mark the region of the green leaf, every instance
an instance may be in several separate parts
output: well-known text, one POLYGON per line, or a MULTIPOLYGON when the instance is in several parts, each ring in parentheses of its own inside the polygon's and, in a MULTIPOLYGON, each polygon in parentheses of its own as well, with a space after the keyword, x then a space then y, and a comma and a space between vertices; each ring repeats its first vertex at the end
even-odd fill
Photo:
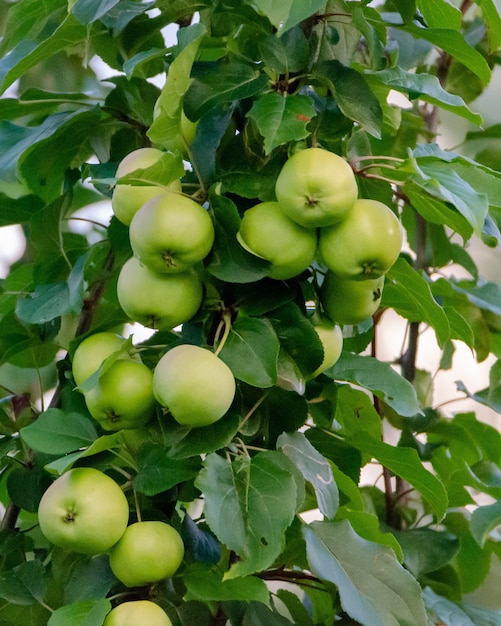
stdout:
POLYGON ((333 368, 327 370, 327 374, 335 380, 351 382, 359 385, 371 391, 401 415, 410 417, 421 411, 419 406, 415 391, 410 383, 401 376, 388 364, 371 357, 348 353, 343 353, 333 368))
POLYGON ((106 598, 102 598, 94 601, 83 601, 63 606, 55 610, 48 621, 47 626, 68 626, 69 623, 73 626, 101 626, 106 616, 111 611, 111 602, 106 598))
POLYGON ((43 31, 48 21, 56 15, 61 13, 61 9, 67 10, 67 0, 53 0, 50 2, 40 2, 40 0, 20 0, 11 6, 10 5, 2 31, 2 39, 0 47, 0 56, 4 56, 7 51, 11 49, 22 40, 35 40, 39 34, 43 31))
POLYGON ((66 455, 47 464, 44 468, 48 471, 60 475, 70 468, 78 460, 104 452, 122 445, 122 440, 120 431, 109 435, 104 435, 98 438, 86 448, 80 451, 66 454, 66 455))
POLYGON ((30 448, 47 454, 62 455, 88 446, 97 439, 97 432, 91 420, 83 415, 76 413, 68 413, 60 409, 48 409, 38 417, 34 423, 21 429, 20 433, 24 441, 30 448))
POLYGON ((276 334, 270 322, 264 318, 252 318, 241 311, 232 325, 230 332, 219 355, 222 360, 230 367, 235 377, 253 386, 265 388, 273 386, 277 379, 277 363, 279 348, 279 342, 276 334))
POLYGON ((501 6, 498 0, 477 0, 477 3, 480 7, 482 11, 487 28, 487 36, 489 44, 489 54, 493 54, 501 46, 501 6))
POLYGON ((420 586, 411 574, 400 565, 391 549, 361 538, 353 530, 348 521, 336 522, 314 522, 304 528, 304 534, 307 546, 308 561, 314 574, 337 585, 343 609, 358 622, 375 626, 427 626, 428 622, 426 616, 420 586))
POLYGON ((201 42, 205 34, 205 27, 201 24, 195 24, 183 30, 183 36, 190 41, 172 62, 169 67, 165 84, 156 103, 157 114, 146 134, 152 142, 168 150, 181 151, 185 148, 181 135, 181 117, 183 106, 183 98, 188 90, 191 82, 191 70, 201 42))
POLYGON ((264 138, 265 154, 269 154, 277 147, 286 143, 303 139, 309 136, 310 132, 306 126, 316 114, 312 99, 308 96, 302 95, 284 96, 277 93, 271 93, 262 96, 256 100, 247 115, 255 121, 260 133, 264 138))
POLYGON ((428 74, 409 72, 405 71, 402 67, 397 66, 391 68, 375 72, 369 75, 378 79, 387 86, 396 91, 407 94, 411 100, 419 98, 433 105, 437 105, 442 109, 450 111, 462 117, 479 126, 483 123, 481 115, 470 110, 462 98, 443 89, 437 77, 428 74))
POLYGON ((319 0, 282 0, 278 3, 271 0, 254 0, 254 2, 246 1, 247 3, 255 5, 261 13, 267 16, 270 21, 277 29, 278 36, 303 20, 321 9, 325 7, 325 1, 319 0))
POLYGON ((196 72, 191 84, 184 97, 184 109, 189 119, 194 121, 202 117, 205 113, 218 104, 248 98, 257 94, 265 87, 268 81, 267 75, 253 66, 238 62, 225 65, 215 65, 201 66, 196 72))
POLYGON ((22 41, 7 55, 0 62, 0 92, 2 93, 20 77, 37 64, 61 51, 85 41, 88 35, 87 27, 79 23, 72 14, 69 14, 59 25, 50 36, 46 37, 40 44, 30 41, 22 41))
POLYGON ((429 194, 426 186, 421 186, 419 181, 409 181, 404 184, 403 191, 408 197, 412 205, 420 215, 421 215, 428 221, 435 224, 443 224, 450 227, 461 236, 464 241, 468 241, 473 233, 473 227, 461 213, 451 207, 446 201, 429 194))
POLYGON ((106 596, 114 584, 116 584, 116 579, 110 567, 108 555, 104 554, 90 557, 82 555, 71 569, 71 575, 66 581, 64 592, 64 596, 65 604, 71 604, 83 601, 98 600, 106 596))
POLYGON ((316 71, 321 79, 327 81, 331 92, 342 113, 348 118, 356 122, 370 134, 376 138, 381 138, 381 128, 383 120, 383 113, 378 99, 363 77, 358 71, 344 66, 336 60, 322 62, 317 66, 316 71))
POLYGON ((460 549, 460 540, 452 533, 435 531, 429 528, 415 528, 404 531, 391 531, 403 549, 404 555, 404 563, 407 568, 418 580, 424 575, 439 570, 451 561, 460 549))
POLYGON ((247 575, 268 568, 282 551, 285 545, 285 532, 294 518, 296 510, 297 490, 296 481, 290 470, 290 461, 280 452, 269 451, 259 453, 252 458, 241 456, 231 463, 222 457, 214 453, 207 456, 204 462, 204 467, 194 483, 204 494, 205 502, 204 511, 208 525, 218 538, 231 550, 235 551, 242 559, 231 567, 224 579, 228 579, 247 575))
POLYGON ((339 505, 339 492, 329 463, 313 446, 301 432, 284 433, 277 439, 277 446, 296 465, 306 481, 311 483, 315 491, 320 512, 330 520, 335 516, 339 505))
POLYGON ((479 545, 483 547, 491 532, 497 528, 501 523, 501 501, 497 501, 492 504, 479 506, 473 511, 471 519, 471 531, 473 536, 479 545))
POLYGON ((460 62, 478 76, 485 85, 489 83, 491 76, 491 71, 488 64, 483 55, 469 44, 461 33, 455 30, 448 28, 429 28, 419 27, 414 24, 408 23, 399 27, 412 35, 415 39, 423 39, 440 49, 448 53, 455 59, 460 62))
POLYGON ((183 574, 183 583, 187 586, 187 600, 199 600, 205 602, 237 601, 241 600, 247 602, 255 601, 269 606, 269 592, 265 582, 257 577, 247 576, 226 580, 222 580, 222 571, 218 568, 210 567, 201 563, 192 563, 183 574))
POLYGON ((258 42, 259 50, 265 64, 270 68, 280 74, 288 75, 293 72, 298 72, 304 68, 308 63, 309 50, 308 41, 299 25, 298 27, 289 30, 279 37, 275 34, 261 37, 258 42))
POLYGON ((462 21, 462 15, 460 10, 447 0, 417 0, 416 4, 423 15, 428 27, 433 28, 443 28, 445 24, 449 28, 457 30, 461 29, 462 21))
POLYGON ((434 299, 429 284, 422 275, 412 268, 408 262, 401 257, 392 267, 388 273, 385 282, 385 287, 383 292, 382 305, 393 308, 398 314, 410 321, 419 322, 424 322, 434 329, 438 342, 441 347, 450 339, 449 321, 444 311, 434 299))
POLYGON ((403 447, 396 447, 379 440, 361 430, 345 439, 348 444, 373 457, 382 465, 405 480, 420 493, 429 504, 437 519, 441 520, 446 513, 448 497, 444 485, 437 477, 424 467, 415 449, 403 447))
POLYGON ((85 24, 89 24, 99 19, 100 18, 121 1, 119 0, 76 0, 71 10, 73 14, 80 23, 85 24))
POLYGON ((200 461, 199 457, 183 459, 173 459, 167 456, 164 445, 157 445, 140 449, 138 460, 138 472, 134 479, 134 485, 137 491, 148 496, 152 496, 172 488, 180 483, 191 480, 196 477, 200 469, 200 461))
POLYGON ((33 513, 37 512, 40 500, 43 494, 52 482, 47 472, 37 466, 32 468, 20 467, 15 469, 8 474, 7 479, 7 487, 10 498, 16 505, 25 510, 33 513))
POLYGON ((167 451, 168 456, 174 459, 182 459, 192 457, 196 455, 205 454, 216 451, 229 445, 237 433, 240 425, 241 417, 235 414, 229 413, 221 419, 207 427, 185 429, 179 425, 179 429, 182 433, 182 437, 170 445, 167 451))
POLYGON ((29 605, 43 601, 48 586, 46 573, 43 564, 39 559, 34 559, 20 564, 13 569, 5 572, 0 573, 0 597, 11 603, 19 605, 29 605))

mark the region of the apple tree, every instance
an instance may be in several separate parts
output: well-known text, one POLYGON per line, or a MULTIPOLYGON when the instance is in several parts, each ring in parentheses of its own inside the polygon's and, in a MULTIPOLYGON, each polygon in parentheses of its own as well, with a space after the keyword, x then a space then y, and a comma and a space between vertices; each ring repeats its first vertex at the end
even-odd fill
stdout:
POLYGON ((475 252, 499 264, 501 206, 500 127, 485 122, 475 104, 495 79, 501 56, 501 6, 496 0, 287 0, 2 0, 0 12, 0 227, 16 227, 25 244, 23 256, 9 265, 0 282, 0 626, 196 625, 405 626, 501 624, 501 606, 496 582, 501 566, 501 435, 494 417, 501 412, 501 283, 484 272, 475 252), (491 368, 483 389, 472 380, 458 381, 455 397, 469 399, 468 411, 435 399, 439 374, 450 371, 462 346, 491 368), (419 361, 424 339, 431 339, 439 355, 435 372, 419 361), (444 138, 444 122, 465 129, 454 148, 444 138))

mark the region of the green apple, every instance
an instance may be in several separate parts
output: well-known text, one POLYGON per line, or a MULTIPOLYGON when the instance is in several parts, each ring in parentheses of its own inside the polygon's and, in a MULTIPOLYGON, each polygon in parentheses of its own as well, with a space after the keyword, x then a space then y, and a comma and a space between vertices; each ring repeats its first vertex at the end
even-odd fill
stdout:
POLYGON ((149 201, 138 210, 131 221, 129 232, 131 246, 135 256, 152 271, 163 273, 177 273, 185 271, 204 259, 209 254, 214 242, 214 226, 208 211, 192 199, 178 194, 164 194, 149 201))
POLYGON ((156 402, 153 393, 153 373, 145 364, 131 360, 116 360, 99 378, 96 385, 84 394, 87 407, 93 418, 101 425, 104 430, 113 431, 124 429, 134 429, 146 426, 155 413, 156 402))
POLYGON ((103 626, 172 626, 171 620, 162 608, 157 604, 148 600, 138 600, 134 601, 127 601, 120 604, 113 609, 107 616, 104 622, 103 626))
POLYGON ((129 525, 118 542, 113 547, 109 553, 111 569, 116 577, 127 587, 142 586, 162 580, 173 576, 180 566, 184 557, 184 545, 180 534, 170 525, 161 521, 141 521, 129 525))
POLYGON ((129 318, 146 326, 155 329, 164 330, 171 329, 191 319, 197 312, 202 302, 204 293, 203 281, 195 270, 190 270, 177 274, 160 274, 152 271, 140 263, 134 256, 124 263, 120 271, 117 284, 117 297, 122 308, 129 318))
POLYGON ((158 402, 168 409, 178 423, 192 427, 200 427, 209 425, 223 417, 230 407, 235 395, 235 379, 229 367, 217 356, 209 350, 198 346, 185 344, 173 347, 161 357, 154 370, 153 383, 154 394, 158 402))
POLYGON ((321 228, 319 238, 319 253, 320 259, 327 267, 331 271, 341 276, 364 279, 369 278, 376 278, 386 273, 398 258, 403 242, 401 225, 395 213, 387 206, 381 202, 369 199, 358 199, 344 220, 330 227, 321 228))
POLYGON ((320 300, 325 312, 333 322, 343 325, 357 325, 375 313, 379 307, 384 285, 384 276, 373 279, 359 280, 338 276, 328 271, 320 289, 320 300))
MULTIPOLYGON (((116 217, 124 224, 128 226, 137 210, 145 203, 153 198, 166 193, 170 195, 167 189, 161 185, 121 184, 120 183, 115 186, 112 196, 112 209, 116 217)), ((139 148, 125 156, 119 164, 116 173, 116 178, 119 179, 139 169, 145 169, 152 166, 164 155, 163 151, 156 148, 139 148)), ((176 180, 166 186, 175 193, 181 192, 182 189, 180 180, 176 180)))
POLYGON ((314 322, 314 327, 321 341, 324 351, 323 361, 319 367, 311 374, 311 378, 314 378, 334 365, 338 360, 341 354, 343 346, 343 335, 341 327, 337 324, 335 324, 326 319, 322 319, 314 322))
POLYGON ((40 528, 43 534, 51 543, 62 548, 76 552, 93 555, 107 552, 121 538, 128 524, 129 512, 129 505, 121 488, 112 478, 95 468, 86 467, 71 469, 56 479, 44 493, 39 504, 38 513, 40 528))
POLYGON ((269 261, 271 265, 268 276, 275 279, 287 279, 296 276, 306 270, 315 257, 317 246, 317 234, 315 229, 308 229, 301 226, 289 218, 282 210, 277 202, 263 202, 245 211, 242 218, 237 238, 243 247, 253 254, 269 261))
POLYGON ((123 337, 117 334, 110 332, 99 332, 88 336, 82 340, 75 350, 72 360, 72 375, 78 387, 80 385, 99 369, 104 360, 115 353, 120 353, 119 358, 127 359, 132 358, 139 360, 138 354, 123 349, 127 340, 123 337))
POLYGON ((275 188, 276 197, 284 212, 293 220, 302 226, 312 228, 332 225, 344 219, 353 206, 358 194, 358 189, 353 170, 345 159, 336 154, 320 148, 306 148, 295 153, 285 162, 277 178, 275 188))

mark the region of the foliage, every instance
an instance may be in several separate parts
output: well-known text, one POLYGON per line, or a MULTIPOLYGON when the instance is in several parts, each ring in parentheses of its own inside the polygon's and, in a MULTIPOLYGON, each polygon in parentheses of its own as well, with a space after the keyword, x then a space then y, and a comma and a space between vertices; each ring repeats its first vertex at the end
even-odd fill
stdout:
MULTIPOLYGON (((470 104, 489 85, 501 45, 501 8, 495 1, 406 0, 375 6, 366 1, 322 0, 94 0, 1 2, 0 83, 0 226, 22 225, 27 251, 0 282, 0 501, 5 506, 0 534, 0 625, 101 625, 112 605, 124 599, 150 598, 165 608, 174 625, 247 624, 363 625, 501 624, 501 605, 481 602, 499 565, 501 434, 471 412, 452 414, 432 403, 432 375, 415 367, 421 330, 430 328, 441 351, 440 370, 448 370, 460 342, 472 349, 478 361, 501 357, 501 285, 483 277, 466 245, 474 239, 494 248, 501 242, 501 174, 497 127, 487 128, 470 104), (269 265, 244 250, 235 238, 244 211, 259 202, 273 201, 276 176, 289 155, 306 146, 319 146, 345 157, 354 169, 361 196, 389 204, 405 228, 407 246, 387 275, 381 307, 374 317, 344 330, 344 351, 336 365, 311 380, 322 359, 322 347, 310 319, 325 269, 317 261, 298 277, 281 281, 268 278, 269 265), (112 197, 119 160, 134 150, 151 144, 167 152, 164 160, 120 182, 167 185, 181 173, 184 192, 208 208, 215 226, 215 244, 200 268, 206 294, 197 315, 179 328, 147 334, 130 325, 115 296, 118 272, 131 253, 127 228, 114 217, 88 222, 87 208, 112 197), (164 352, 175 343, 192 343, 216 350, 237 379, 237 394, 229 412, 212 426, 188 429, 159 408, 149 427, 140 433, 106 432, 91 418, 70 373, 72 356, 82 338, 105 329, 130 335, 144 363, 153 369, 164 352), (92 465, 119 480, 129 498, 131 519, 164 519, 181 531, 187 551, 183 565, 173 578, 145 588, 126 589, 110 572, 107 554, 89 558, 50 546, 37 528, 39 499, 55 477, 74 466, 92 465), (439 123, 444 112, 468 122, 467 143, 485 139, 479 154, 439 146, 439 123), (393 332, 395 362, 380 360, 377 341, 396 314, 408 324, 404 338, 393 332), (197 124, 194 142, 180 141, 182 116, 197 124), (369 486, 363 479, 370 464, 379 466, 384 479, 369 486), (406 104, 394 104, 397 91, 406 104)), ((495 360, 487 388, 474 393, 458 382, 458 392, 499 413, 500 363, 495 360)))

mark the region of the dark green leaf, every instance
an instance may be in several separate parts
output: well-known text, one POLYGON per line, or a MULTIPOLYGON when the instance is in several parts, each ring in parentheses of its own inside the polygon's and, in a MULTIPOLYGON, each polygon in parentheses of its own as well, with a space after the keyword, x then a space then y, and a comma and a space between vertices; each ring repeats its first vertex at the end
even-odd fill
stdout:
POLYGON ((7 476, 7 487, 10 498, 16 505, 25 510, 33 513, 37 512, 40 500, 43 494, 52 482, 48 474, 36 466, 32 468, 22 467, 14 470, 7 476))
POLYGON ((355 383, 371 391, 383 400, 400 414, 406 416, 414 416, 420 409, 415 392, 411 384, 397 373, 389 364, 379 361, 371 357, 347 353, 343 353, 337 363, 327 371, 328 375, 337 380, 355 383))
POLYGON ((347 438, 348 443, 362 452, 370 455, 385 467, 389 469, 398 476, 406 480, 427 500, 438 520, 443 518, 447 509, 448 503, 447 493, 443 484, 437 477, 424 467, 415 449, 413 448, 396 447, 376 439, 361 430, 347 438))
POLYGON ((188 599, 206 602, 219 601, 229 601, 242 600, 247 602, 254 601, 269 605, 269 592, 264 581, 256 577, 247 576, 226 580, 222 580, 222 573, 219 569, 207 566, 200 563, 194 563, 187 568, 183 575, 183 581, 187 588, 188 599))
POLYGON ((99 19, 117 4, 121 0, 76 0, 72 8, 72 13, 81 24, 89 24, 99 19))
POLYGON ((411 321, 425 322, 434 329, 439 345, 443 346, 450 338, 450 328, 446 314, 432 296, 429 283, 401 257, 392 267, 386 277, 382 301, 383 306, 392 308, 403 317, 411 321))
POLYGON ((28 446, 35 450, 49 454, 62 455, 89 446, 97 437, 96 429, 90 419, 77 413, 67 413, 60 409, 49 409, 38 417, 37 421, 21 430, 21 436, 28 446))
POLYGON ((303 95, 283 96, 277 93, 263 95, 255 101, 247 115, 255 121, 260 133, 264 138, 265 153, 269 154, 277 147, 286 143, 303 139, 309 136, 310 132, 307 128, 308 124, 315 115, 315 111, 312 99, 308 96, 303 95))
POLYGON ((381 138, 381 128, 383 115, 379 101, 360 73, 350 68, 344 66, 338 61, 326 61, 317 67, 317 72, 328 84, 334 98, 343 114, 348 118, 356 122, 370 134, 377 138, 381 138))
POLYGON ((272 387, 277 381, 277 363, 279 348, 278 338, 271 324, 267 319, 250 317, 241 312, 232 324, 230 332, 219 355, 222 360, 229 366, 236 378, 256 387, 272 387))
POLYGON ((65 604, 71 604, 84 601, 97 600, 106 596, 112 586, 116 583, 116 579, 109 565, 109 559, 107 555, 98 555, 93 557, 84 556, 76 562, 66 582, 64 593, 65 604))
POLYGON ((408 95, 411 100, 417 98, 438 106, 442 109, 450 111, 464 118, 477 125, 482 125, 482 119, 481 115, 470 110, 461 97, 450 93, 443 89, 437 77, 427 74, 423 74, 412 72, 407 72, 402 68, 398 66, 383 70, 374 73, 373 76, 392 89, 408 95))
POLYGON ((138 463, 138 472, 134 479, 135 488, 140 492, 148 496, 152 496, 156 494, 167 490, 183 482, 193 479, 198 473, 200 469, 200 461, 198 457, 177 460, 166 456, 166 451, 163 445, 159 445, 153 447, 141 448, 138 463))
POLYGON ((449 28, 424 28, 409 23, 401 27, 407 32, 417 39, 423 39, 443 50, 462 63, 481 79, 484 84, 489 83, 491 76, 491 71, 487 62, 480 52, 468 44, 463 35, 459 32, 449 28))
POLYGON ((425 574, 438 570, 451 561, 458 551, 460 547, 460 542, 458 538, 450 533, 444 532, 438 532, 434 530, 426 528, 417 528, 406 531, 392 531, 394 535, 402 547, 404 554, 404 559, 405 565, 414 576, 419 579, 425 574))
POLYGON ((11 570, 0 574, 0 597, 5 599, 14 604, 24 605, 28 605, 43 601, 48 585, 45 569, 41 561, 37 559, 34 559, 23 563, 11 570))
POLYGON ((309 51, 308 42, 301 28, 298 26, 289 30, 279 37, 275 34, 271 35, 267 35, 259 39, 258 44, 264 63, 270 68, 281 74, 288 76, 291 72, 298 72, 307 65, 309 51))
POLYGON ((69 623, 73 626, 100 626, 111 609, 111 602, 106 597, 95 601, 83 601, 63 606, 55 610, 48 621, 47 626, 68 626, 69 623))
POLYGON ((289 470, 290 462, 281 452, 266 451, 258 454, 252 458, 241 456, 232 463, 217 454, 208 455, 204 462, 204 468, 195 481, 195 485, 205 494, 205 516, 212 531, 230 549, 235 551, 242 559, 231 567, 226 579, 244 576, 269 567, 284 548, 286 528, 292 523, 296 510, 297 489, 295 479, 289 470))
POLYGON ((354 619, 363 624, 374 626, 426 626, 428 623, 425 612, 421 589, 415 578, 399 564, 392 550, 361 538, 352 529, 347 520, 336 523, 330 522, 314 522, 304 528, 309 563, 312 570, 316 575, 335 584, 338 589, 343 609, 354 619))
POLYGON ((180 459, 192 457, 196 455, 205 454, 216 451, 229 445, 238 431, 241 418, 239 415, 229 413, 221 419, 207 427, 195 428, 184 430, 184 436, 180 439, 168 447, 167 454, 173 459, 180 459))
POLYGON ((188 118, 194 121, 198 119, 217 104, 247 98, 257 94, 264 88, 268 81, 268 76, 250 65, 236 62, 226 65, 211 65, 205 66, 197 71, 185 96, 184 103, 184 108, 188 118))
POLYGON ((279 3, 273 2, 273 0, 255 0, 254 4, 257 6, 258 10, 267 16, 270 21, 277 29, 279 35, 297 24, 317 11, 323 8, 326 3, 321 0, 283 0, 279 3))

